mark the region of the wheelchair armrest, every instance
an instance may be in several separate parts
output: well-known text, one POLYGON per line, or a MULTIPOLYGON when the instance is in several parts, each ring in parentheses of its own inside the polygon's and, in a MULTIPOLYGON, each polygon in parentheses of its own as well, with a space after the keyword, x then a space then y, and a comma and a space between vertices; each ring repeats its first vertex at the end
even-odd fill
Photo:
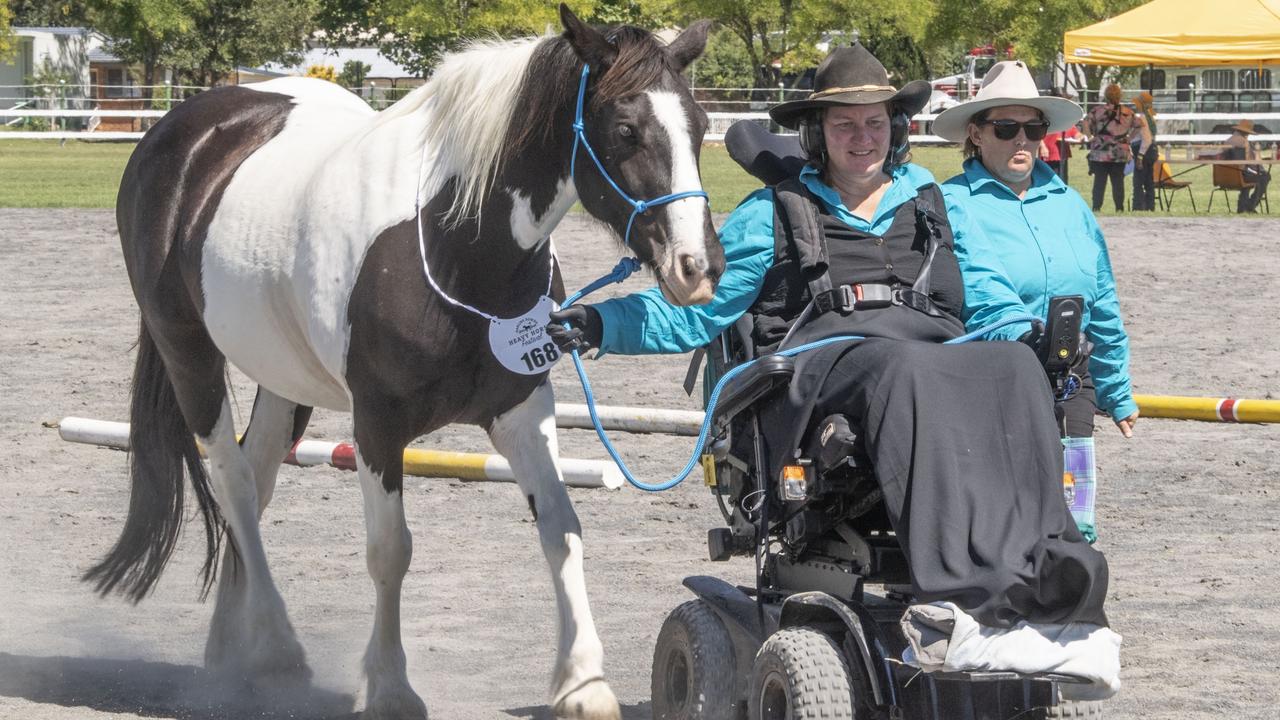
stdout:
POLYGON ((713 422, 713 436, 720 436, 736 415, 778 390, 788 386, 795 371, 794 358, 770 354, 758 360, 731 381, 723 388, 719 397, 713 422))

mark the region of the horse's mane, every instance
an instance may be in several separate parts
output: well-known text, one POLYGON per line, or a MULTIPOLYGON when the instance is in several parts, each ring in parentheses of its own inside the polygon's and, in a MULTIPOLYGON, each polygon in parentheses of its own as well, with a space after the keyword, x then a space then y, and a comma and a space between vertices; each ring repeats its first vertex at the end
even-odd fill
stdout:
MULTIPOLYGON (((504 153, 504 159, 517 155, 530 145, 549 143, 557 132, 568 135, 569 127, 555 127, 555 115, 567 98, 575 99, 580 79, 581 63, 566 39, 558 36, 539 46, 530 62, 528 76, 537 80, 525 83, 518 103, 524 120, 504 153)), ((597 83, 591 99, 591 107, 640 92, 652 86, 666 73, 675 71, 664 45, 648 31, 629 26, 621 26, 609 32, 606 37, 617 47, 617 55, 597 83)))
MULTIPOLYGON (((423 141, 439 153, 424 179, 424 191, 437 191, 449 178, 457 178, 457 190, 448 214, 455 221, 477 212, 502 164, 531 146, 550 142, 556 132, 568 137, 572 130, 567 123, 556 124, 558 111, 576 95, 582 65, 568 41, 559 36, 473 42, 460 52, 448 54, 426 84, 383 112, 377 120, 378 125, 421 111, 428 112, 423 141), (513 123, 518 113, 519 124, 513 133, 513 123)), ((594 104, 640 92, 658 81, 662 74, 671 69, 669 56, 652 33, 624 25, 609 34, 619 53, 598 83, 592 98, 594 104)))

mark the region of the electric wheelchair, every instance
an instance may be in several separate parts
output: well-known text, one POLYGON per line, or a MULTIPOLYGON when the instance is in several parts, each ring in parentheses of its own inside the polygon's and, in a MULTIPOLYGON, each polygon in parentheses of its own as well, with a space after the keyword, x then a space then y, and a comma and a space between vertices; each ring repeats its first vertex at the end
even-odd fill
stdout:
MULTIPOLYGON (((907 643, 898 622, 914 598, 906 558, 896 539, 860 436, 857 418, 835 415, 819 419, 777 477, 761 430, 762 409, 785 393, 796 369, 792 358, 766 354, 727 384, 719 397, 703 465, 705 478, 723 514, 724 526, 708 531, 709 557, 719 562, 735 556, 755 557, 755 586, 737 586, 711 576, 687 577, 683 584, 698 597, 670 612, 656 640, 652 679, 653 718, 692 720, 839 718, 850 720, 1072 718, 1101 718, 1101 703, 1060 703, 1059 684, 1081 682, 1079 678, 1054 674, 1025 675, 1009 672, 924 673, 900 660, 907 643)), ((707 388, 732 367, 756 358, 749 313, 708 346, 707 388)), ((773 159, 788 158, 785 147, 773 159)))

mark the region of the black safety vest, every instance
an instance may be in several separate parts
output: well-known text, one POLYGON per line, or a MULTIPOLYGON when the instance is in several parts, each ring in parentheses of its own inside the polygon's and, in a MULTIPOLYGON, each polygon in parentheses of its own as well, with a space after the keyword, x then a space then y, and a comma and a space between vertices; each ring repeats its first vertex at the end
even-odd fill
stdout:
POLYGON ((760 294, 752 307, 755 346, 764 350, 773 349, 813 296, 844 284, 869 283, 890 285, 909 295, 914 284, 924 289, 918 301, 882 310, 854 311, 848 326, 855 331, 854 315, 859 320, 884 311, 902 312, 909 307, 942 318, 947 328, 964 329, 959 319, 963 303, 963 284, 953 247, 953 239, 940 189, 934 183, 920 189, 915 199, 902 204, 897 210, 890 228, 881 236, 854 229, 838 219, 795 177, 774 186, 774 263, 766 273, 760 294))

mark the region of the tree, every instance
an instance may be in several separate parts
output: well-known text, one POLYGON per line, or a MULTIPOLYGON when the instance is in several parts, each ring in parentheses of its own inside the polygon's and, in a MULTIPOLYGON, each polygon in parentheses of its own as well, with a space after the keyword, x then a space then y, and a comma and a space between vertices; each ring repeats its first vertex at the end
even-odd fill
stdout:
POLYGON ((292 65, 301 62, 305 40, 312 29, 317 4, 316 0, 201 0, 192 15, 193 29, 183 37, 173 55, 173 65, 193 84, 203 86, 216 84, 242 66, 256 66, 270 62, 292 65))
POLYGON ((670 25, 671 14, 665 5, 648 0, 597 0, 591 12, 583 18, 590 24, 603 25, 613 25, 626 24, 649 29, 655 29, 670 25))
MULTIPOLYGON (((938 0, 939 10, 930 26, 930 36, 939 42, 954 41, 976 45, 991 44, 995 47, 1012 47, 1015 56, 1026 61, 1032 68, 1047 69, 1054 65, 1061 50, 1064 33, 1116 16, 1149 0, 1039 0, 1031 3, 1014 0, 938 0)), ((1105 68, 1085 65, 1085 74, 1090 88, 1097 89, 1105 68)))
POLYGON ((0 4, 0 62, 7 60, 10 56, 15 45, 11 28, 12 14, 7 5, 0 4))
POLYGON ((107 48, 124 62, 142 64, 143 70, 144 97, 150 99, 157 79, 156 74, 160 67, 172 63, 179 48, 195 27, 194 16, 197 0, 90 0, 87 10, 89 24, 108 38, 107 48))
MULTIPOLYGON (((7 9, 11 15, 11 25, 22 27, 70 27, 84 25, 87 8, 85 2, 69 2, 65 0, 8 0, 7 9)), ((5 9, 0 7, 0 18, 4 15, 5 9)), ((0 28, 6 27, 0 24, 0 28)))
POLYGON ((143 85, 156 85, 156 73, 160 67, 172 67, 192 84, 203 86, 218 84, 239 65, 253 66, 274 61, 292 64, 300 61, 305 38, 312 26, 316 0, 90 0, 89 18, 92 26, 109 38, 108 48, 124 61, 143 65, 143 85))
POLYGON ((816 34, 807 33, 799 27, 803 12, 797 18, 797 11, 803 3, 795 0, 670 0, 670 8, 679 20, 687 22, 703 17, 714 18, 742 42, 752 70, 752 87, 763 88, 775 86, 780 76, 772 66, 782 63, 784 57, 806 44, 812 46, 820 37, 816 34))
POLYGON ((858 38, 879 57, 883 53, 891 55, 885 65, 898 76, 907 77, 924 70, 924 33, 934 9, 934 0, 882 0, 873 4, 851 0, 664 0, 675 18, 685 23, 704 16, 716 19, 742 42, 753 71, 753 86, 760 88, 776 86, 784 72, 792 72, 817 65, 823 55, 817 48, 818 42, 846 43, 858 38))
MULTIPOLYGON (((456 50, 470 40, 523 35, 540 35, 547 31, 559 32, 558 3, 541 0, 337 0, 325 3, 317 16, 317 24, 330 46, 375 44, 389 58, 417 73, 428 74, 444 53, 456 50)), ((669 25, 672 15, 665 0, 568 0, 571 9, 580 17, 597 24, 627 23, 652 29, 669 25)))
POLYGON ((358 91, 363 87, 364 81, 371 69, 371 65, 358 60, 349 60, 345 62, 341 71, 338 75, 336 82, 344 87, 358 91))
POLYGON ((724 27, 711 32, 705 51, 687 71, 696 86, 722 88, 744 88, 751 87, 754 80, 754 72, 751 60, 747 54, 745 45, 739 37, 724 27))

